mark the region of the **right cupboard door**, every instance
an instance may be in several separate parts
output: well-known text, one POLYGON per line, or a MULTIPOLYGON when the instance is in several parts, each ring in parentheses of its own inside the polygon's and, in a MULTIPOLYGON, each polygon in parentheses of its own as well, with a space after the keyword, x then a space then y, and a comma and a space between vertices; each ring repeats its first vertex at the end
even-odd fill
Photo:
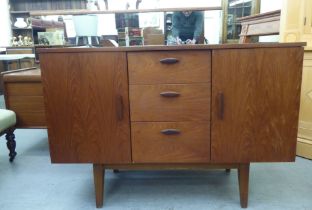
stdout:
POLYGON ((212 117, 211 140, 211 160, 218 163, 243 162, 294 161, 295 157, 298 123, 298 119, 301 79, 303 52, 302 48, 297 47, 295 48, 269 48, 221 50, 214 50, 212 56, 212 117))

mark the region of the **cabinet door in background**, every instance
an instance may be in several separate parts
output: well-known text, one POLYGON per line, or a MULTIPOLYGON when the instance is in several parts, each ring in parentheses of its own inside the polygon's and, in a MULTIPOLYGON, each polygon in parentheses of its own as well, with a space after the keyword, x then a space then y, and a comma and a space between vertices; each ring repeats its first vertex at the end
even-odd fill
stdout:
POLYGON ((224 163, 233 162, 257 162, 280 161, 294 161, 295 157, 298 123, 303 52, 303 48, 295 48, 277 48, 222 50, 214 50, 212 58, 212 105, 211 158, 213 162, 220 162, 224 163))
POLYGON ((53 53, 41 54, 40 58, 44 91, 45 107, 47 119, 50 150, 52 162, 59 163, 131 163, 129 112, 128 89, 126 54, 117 52, 95 52, 93 53, 53 53))

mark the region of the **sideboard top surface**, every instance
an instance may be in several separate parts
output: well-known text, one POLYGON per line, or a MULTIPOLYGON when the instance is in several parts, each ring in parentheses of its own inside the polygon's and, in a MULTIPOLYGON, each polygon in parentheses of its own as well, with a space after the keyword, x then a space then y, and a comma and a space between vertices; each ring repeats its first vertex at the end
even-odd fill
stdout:
POLYGON ((297 42, 295 43, 264 43, 232 44, 228 44, 206 45, 193 45, 171 46, 166 46, 162 45, 158 46, 144 46, 122 47, 94 47, 90 48, 88 47, 84 48, 80 47, 62 48, 44 48, 38 49, 38 53, 67 53, 74 52, 72 53, 87 52, 115 52, 113 51, 121 52, 125 52, 148 51, 166 51, 189 50, 205 50, 228 49, 240 49, 263 48, 276 48, 299 47, 303 47, 307 44, 304 42, 297 42))
POLYGON ((41 82, 41 70, 39 69, 34 69, 26 70, 26 69, 23 71, 19 71, 7 72, 7 73, 3 75, 3 80, 6 82, 41 82))

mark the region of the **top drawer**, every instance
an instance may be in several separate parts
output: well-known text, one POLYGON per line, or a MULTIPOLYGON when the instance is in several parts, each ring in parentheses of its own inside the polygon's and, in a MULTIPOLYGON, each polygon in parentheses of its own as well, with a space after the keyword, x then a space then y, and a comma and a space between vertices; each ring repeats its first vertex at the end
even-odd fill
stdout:
POLYGON ((157 51, 153 52, 134 52, 128 53, 129 84, 161 84, 194 83, 211 82, 211 51, 171 51, 169 52, 157 51))

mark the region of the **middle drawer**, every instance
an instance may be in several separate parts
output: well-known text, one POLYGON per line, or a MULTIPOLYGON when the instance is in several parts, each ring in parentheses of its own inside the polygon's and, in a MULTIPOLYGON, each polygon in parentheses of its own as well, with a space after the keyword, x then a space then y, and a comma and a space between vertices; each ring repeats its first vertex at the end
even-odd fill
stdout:
POLYGON ((203 83, 201 84, 183 84, 143 85, 130 85, 130 89, 129 93, 130 97, 130 105, 131 121, 141 122, 170 121, 196 121, 201 120, 210 121, 210 107, 211 83, 203 83))

